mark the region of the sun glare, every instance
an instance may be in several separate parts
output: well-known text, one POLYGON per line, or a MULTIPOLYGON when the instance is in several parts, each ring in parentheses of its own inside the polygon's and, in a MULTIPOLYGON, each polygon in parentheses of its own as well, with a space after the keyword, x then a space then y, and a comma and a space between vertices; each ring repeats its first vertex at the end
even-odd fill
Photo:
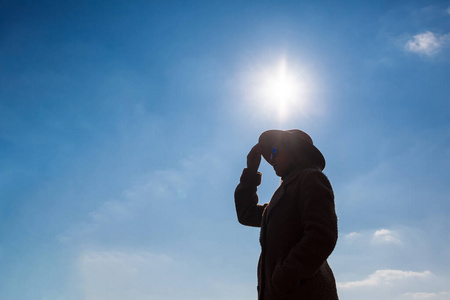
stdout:
POLYGON ((278 68, 277 72, 273 74, 267 78, 267 82, 265 83, 266 89, 266 94, 269 99, 276 102, 284 102, 288 100, 292 100, 297 92, 296 89, 297 89, 296 84, 294 78, 287 73, 286 67, 286 63, 283 61, 278 68))
POLYGON ((258 76, 257 91, 258 105, 262 106, 261 108, 268 112, 273 116, 275 112, 281 121, 282 120, 286 119, 291 111, 301 109, 302 103, 302 98, 304 90, 304 84, 296 74, 289 69, 285 58, 274 67, 270 69, 267 69, 258 76))

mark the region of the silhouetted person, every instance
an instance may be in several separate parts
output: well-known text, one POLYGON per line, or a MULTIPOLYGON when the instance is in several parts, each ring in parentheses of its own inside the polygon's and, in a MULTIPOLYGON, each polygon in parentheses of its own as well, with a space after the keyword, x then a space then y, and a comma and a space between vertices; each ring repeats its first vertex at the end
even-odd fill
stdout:
POLYGON ((335 279, 326 259, 334 249, 337 239, 337 221, 332 188, 327 178, 322 172, 325 166, 325 159, 319 150, 314 146, 311 138, 304 131, 296 130, 270 130, 261 134, 259 141, 251 150, 247 157, 247 166, 241 175, 240 182, 235 191, 235 201, 238 219, 242 225, 261 227, 260 237, 261 251, 258 267, 258 300, 338 300, 335 279), (272 165, 277 175, 283 179, 269 203, 258 205, 257 187, 261 182, 261 175, 258 171, 262 156, 272 165))

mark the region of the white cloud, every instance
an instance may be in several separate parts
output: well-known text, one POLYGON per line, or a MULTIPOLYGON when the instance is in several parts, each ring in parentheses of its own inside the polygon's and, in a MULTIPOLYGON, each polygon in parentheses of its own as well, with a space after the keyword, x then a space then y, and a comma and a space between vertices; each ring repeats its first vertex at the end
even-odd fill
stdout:
POLYGON ((449 292, 439 292, 435 293, 425 292, 419 292, 413 293, 409 292, 411 293, 406 293, 403 295, 405 298, 412 299, 431 299, 435 300, 442 299, 448 299, 448 297, 450 294, 449 292))
POLYGON ((413 52, 419 54, 428 55, 430 56, 436 54, 442 47, 446 46, 450 38, 450 34, 440 35, 434 33, 430 31, 425 32, 414 36, 410 40, 406 42, 405 47, 408 51, 413 52))
POLYGON ((449 261, 450 253, 449 249, 447 207, 448 191, 447 186, 441 179, 446 178, 444 173, 432 174, 426 178, 415 170, 439 163, 446 165, 445 155, 448 155, 448 145, 440 142, 439 136, 449 137, 447 129, 438 133, 426 132, 427 136, 420 134, 397 136, 393 139, 388 138, 380 146, 380 164, 367 174, 358 174, 352 182, 339 191, 341 201, 349 208, 349 214, 366 217, 365 223, 352 224, 351 218, 347 217, 349 223, 345 224, 348 231, 342 234, 337 246, 330 258, 330 264, 339 283, 339 298, 350 300, 377 300, 381 299, 404 300, 416 300, 428 293, 431 300, 448 300, 450 296, 439 293, 448 290, 448 267, 444 262, 449 261), (387 280, 386 274, 373 271, 385 269, 422 271, 429 270, 432 274, 421 272, 415 276, 387 280), (435 208, 428 203, 423 202, 423 199, 433 199, 435 208), (398 225, 404 221, 410 226, 398 225), (376 226, 371 229, 366 226, 376 226))
MULTIPOLYGON (((448 293, 448 279, 445 275, 432 272, 427 270, 419 272, 411 271, 388 269, 381 269, 374 272, 368 276, 359 280, 352 281, 351 278, 355 278, 356 273, 347 275, 347 280, 338 282, 337 284, 339 294, 341 299, 356 300, 362 299, 371 300, 387 299, 398 300, 419 300, 423 299, 438 300, 448 300, 450 293, 448 293)), ((339 275, 336 277, 339 279, 339 275)))
POLYGON ((402 244, 402 235, 399 230, 395 230, 382 228, 377 230, 367 230, 359 232, 352 232, 343 235, 344 240, 349 243, 353 243, 355 242, 375 245, 388 244, 393 244, 398 245, 402 244))
POLYGON ((362 287, 388 285, 394 282, 412 278, 422 278, 431 276, 433 274, 429 271, 419 272, 396 270, 377 270, 377 271, 367 277, 367 278, 360 281, 352 281, 348 282, 338 283, 338 287, 342 289, 349 289, 362 287))
POLYGON ((379 229, 381 230, 376 230, 372 237, 372 243, 379 244, 389 244, 387 243, 396 244, 401 244, 402 242, 400 238, 400 234, 397 232, 392 230, 384 229, 379 229))
POLYGON ((349 240, 354 240, 359 238, 363 235, 360 233, 356 232, 352 232, 344 235, 344 239, 349 240))

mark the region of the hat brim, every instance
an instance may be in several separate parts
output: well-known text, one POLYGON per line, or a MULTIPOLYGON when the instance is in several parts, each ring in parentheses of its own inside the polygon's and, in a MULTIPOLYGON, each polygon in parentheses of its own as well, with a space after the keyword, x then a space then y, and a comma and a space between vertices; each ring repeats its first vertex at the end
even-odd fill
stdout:
POLYGON ((298 159, 304 160, 305 156, 309 158, 310 162, 322 170, 325 168, 325 160, 322 154, 314 145, 307 141, 288 131, 282 130, 269 130, 262 133, 259 138, 259 142, 262 155, 267 162, 271 164, 270 157, 274 146, 283 140, 287 141, 293 145, 295 150, 294 154, 298 159))

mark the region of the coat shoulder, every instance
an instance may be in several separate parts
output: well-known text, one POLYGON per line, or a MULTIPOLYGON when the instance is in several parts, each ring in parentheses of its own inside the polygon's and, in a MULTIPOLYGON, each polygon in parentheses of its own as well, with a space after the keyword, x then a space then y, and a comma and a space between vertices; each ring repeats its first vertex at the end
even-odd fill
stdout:
POLYGON ((319 188, 323 188, 328 189, 332 191, 332 187, 330 182, 327 176, 321 171, 317 169, 305 169, 302 173, 299 181, 302 186, 307 188, 310 187, 319 188))

